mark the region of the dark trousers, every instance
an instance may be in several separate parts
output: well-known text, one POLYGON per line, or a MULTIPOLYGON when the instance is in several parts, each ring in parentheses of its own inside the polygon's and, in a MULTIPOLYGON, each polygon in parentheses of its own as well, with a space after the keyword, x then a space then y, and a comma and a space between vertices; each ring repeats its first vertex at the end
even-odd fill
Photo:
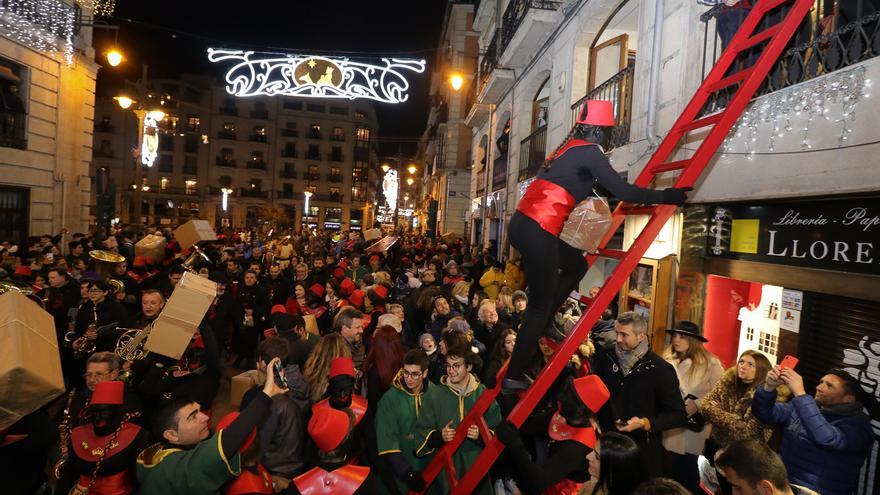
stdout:
POLYGON ((544 230, 532 219, 518 211, 513 214, 510 226, 510 243, 521 253, 528 287, 528 304, 511 358, 507 377, 518 380, 523 380, 525 370, 537 348, 539 340, 544 330, 550 323, 552 316, 587 272, 588 264, 581 251, 568 245, 555 236, 544 230))
POLYGON ((693 454, 679 454, 667 451, 668 468, 666 470, 666 475, 674 479, 680 483, 693 494, 701 494, 703 492, 699 485, 700 481, 698 462, 698 456, 693 454))

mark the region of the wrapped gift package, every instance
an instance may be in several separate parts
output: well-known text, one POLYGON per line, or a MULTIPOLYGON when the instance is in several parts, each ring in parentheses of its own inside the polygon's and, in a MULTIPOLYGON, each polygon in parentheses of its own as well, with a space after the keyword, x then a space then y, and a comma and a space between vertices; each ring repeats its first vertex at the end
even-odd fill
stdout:
POLYGON ((206 278, 201 277, 190 272, 185 272, 165 306, 153 325, 145 346, 146 350, 179 360, 184 353, 200 323, 210 307, 216 295, 216 284, 206 278))
POLYGON ((376 240, 382 237, 382 230, 378 228, 368 229, 368 230, 364 231, 364 238, 367 242, 376 240))
POLYGON ((12 290, 0 295, 0 431, 8 428, 24 416, 38 409, 62 394, 65 390, 61 366, 59 350, 53 317, 34 301, 17 291, 12 290))
POLYGON ((230 400, 230 405, 236 408, 240 406, 243 396, 247 391, 256 386, 262 386, 265 378, 258 370, 250 370, 231 377, 230 400))

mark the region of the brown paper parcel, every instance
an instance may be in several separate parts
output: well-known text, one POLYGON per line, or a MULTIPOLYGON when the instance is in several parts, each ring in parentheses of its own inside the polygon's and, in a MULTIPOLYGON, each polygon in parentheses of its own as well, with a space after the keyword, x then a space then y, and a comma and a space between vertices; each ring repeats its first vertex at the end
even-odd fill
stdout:
POLYGON ((594 253, 611 226, 611 214, 608 204, 601 198, 594 196, 581 202, 574 208, 565 222, 558 238, 571 246, 590 253, 594 253))
POLYGON ((149 234, 135 244, 135 255, 140 256, 149 257, 158 262, 164 259, 165 253, 166 239, 162 236, 158 236, 153 234, 149 234))
POLYGON ((371 241, 376 240, 382 237, 382 230, 378 228, 368 229, 368 230, 364 231, 364 238, 367 242, 371 241))
POLYGON ((318 325, 315 316, 310 314, 304 314, 303 317, 305 323, 305 327, 307 331, 316 335, 320 335, 318 325))
POLYGON ((212 241, 217 239, 215 232, 207 220, 197 220, 191 220, 180 226, 174 232, 174 236, 183 250, 187 249, 201 241, 212 241))
POLYGON ((257 370, 250 370, 242 373, 231 378, 230 397, 230 405, 237 407, 240 405, 244 394, 249 390, 255 386, 261 386, 264 384, 264 380, 260 376, 260 372, 257 370))
POLYGON ((153 352, 176 359, 180 359, 190 342, 192 337, 212 303, 216 295, 216 284, 209 280, 189 272, 185 272, 165 306, 153 325, 145 346, 148 351, 153 352))
POLYGON ((10 291, 0 295, 0 430, 6 429, 24 416, 40 408, 64 392, 64 385, 54 321, 52 316, 18 291, 10 291))

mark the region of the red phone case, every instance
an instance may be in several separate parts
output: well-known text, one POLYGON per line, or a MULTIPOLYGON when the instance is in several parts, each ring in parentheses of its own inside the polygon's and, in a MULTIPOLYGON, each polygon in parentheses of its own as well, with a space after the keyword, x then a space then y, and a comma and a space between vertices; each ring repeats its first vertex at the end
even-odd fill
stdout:
POLYGON ((787 355, 779 365, 783 368, 794 369, 799 361, 795 356, 787 355))

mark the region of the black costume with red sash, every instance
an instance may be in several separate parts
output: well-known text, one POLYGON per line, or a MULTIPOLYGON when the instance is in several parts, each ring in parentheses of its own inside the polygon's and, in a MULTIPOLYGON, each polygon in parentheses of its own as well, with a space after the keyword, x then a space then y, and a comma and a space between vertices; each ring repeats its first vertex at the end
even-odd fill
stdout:
POLYGON ((59 483, 59 493, 66 493, 76 484, 84 489, 89 487, 92 476, 96 475, 89 491, 90 495, 127 495, 134 492, 135 467, 137 454, 147 446, 147 432, 137 425, 129 422, 123 422, 114 440, 114 429, 102 435, 97 433, 94 424, 90 423, 76 427, 71 431, 70 460, 59 483), (99 472, 94 472, 100 459, 99 472))

